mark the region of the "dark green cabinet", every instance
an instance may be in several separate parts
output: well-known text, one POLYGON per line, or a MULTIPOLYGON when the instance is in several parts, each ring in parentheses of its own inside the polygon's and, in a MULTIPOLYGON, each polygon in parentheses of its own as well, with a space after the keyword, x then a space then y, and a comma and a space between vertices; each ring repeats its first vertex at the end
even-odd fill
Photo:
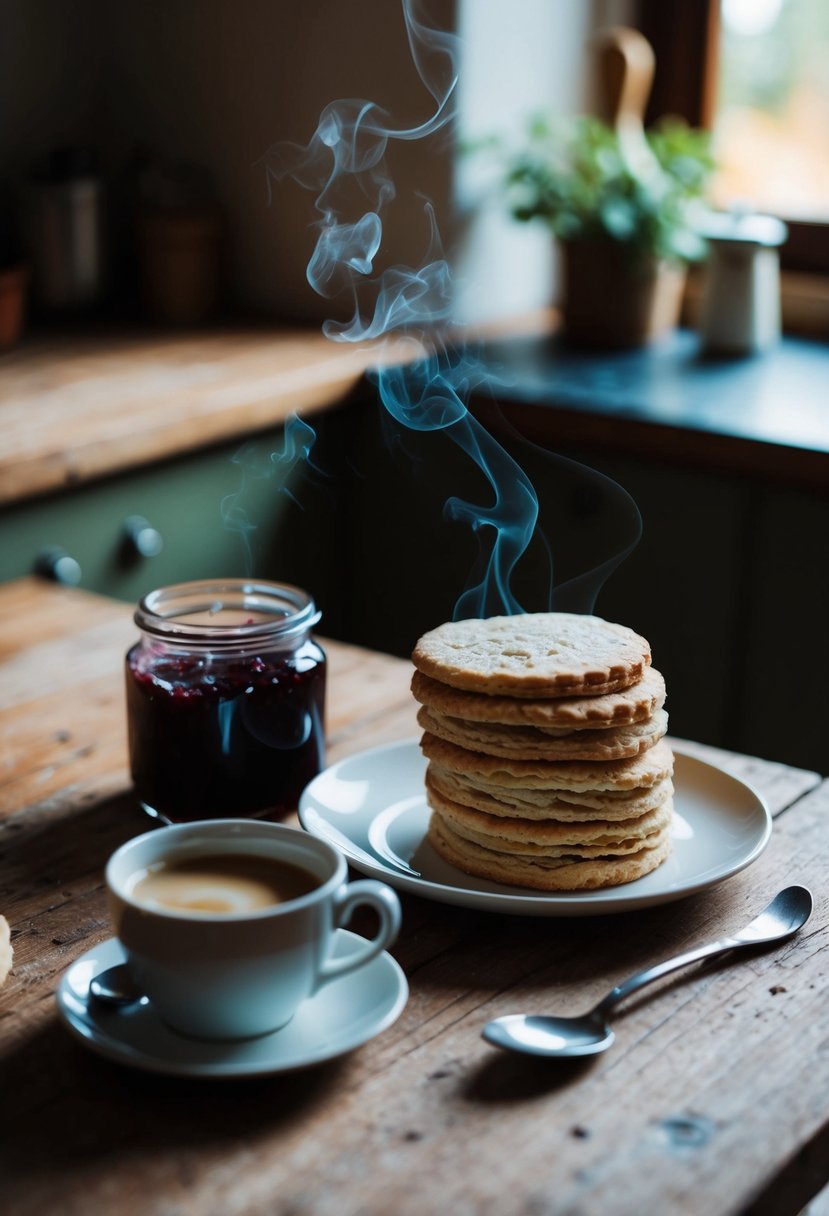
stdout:
MULTIPOLYGON (((34 572, 39 555, 52 548, 67 552, 80 566, 80 586, 132 602, 154 587, 182 580, 263 573, 255 568, 260 554, 266 554, 268 564, 278 562, 280 523, 289 503, 276 472, 270 478, 246 476, 238 460, 239 443, 24 502, 0 512, 0 579, 5 580, 34 572), (125 522, 135 516, 144 518, 160 535, 164 544, 157 556, 140 557, 125 535, 125 522)), ((252 462, 262 463, 255 454, 280 443, 278 434, 245 446, 252 462)))

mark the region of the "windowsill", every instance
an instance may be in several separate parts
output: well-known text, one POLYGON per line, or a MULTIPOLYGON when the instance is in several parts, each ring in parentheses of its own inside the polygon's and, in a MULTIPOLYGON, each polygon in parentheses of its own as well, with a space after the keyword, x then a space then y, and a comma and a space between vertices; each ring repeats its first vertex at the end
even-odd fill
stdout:
POLYGON ((557 443, 594 444, 671 459, 677 462, 787 481, 828 493, 829 481, 829 345, 798 337, 785 337, 771 352, 737 360, 703 356, 696 333, 681 329, 660 343, 635 350, 603 353, 570 349, 557 337, 493 343, 487 349, 487 359, 503 381, 494 394, 508 409, 508 417, 526 436, 550 447, 557 443))

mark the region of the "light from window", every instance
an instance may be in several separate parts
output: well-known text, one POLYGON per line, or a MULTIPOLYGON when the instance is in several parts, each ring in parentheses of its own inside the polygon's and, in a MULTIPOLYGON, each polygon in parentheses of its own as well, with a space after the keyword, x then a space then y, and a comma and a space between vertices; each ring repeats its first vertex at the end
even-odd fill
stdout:
POLYGON ((713 188, 714 200, 720 207, 744 203, 791 219, 829 221, 829 3, 825 0, 722 0, 720 68, 713 151, 720 167, 713 188))

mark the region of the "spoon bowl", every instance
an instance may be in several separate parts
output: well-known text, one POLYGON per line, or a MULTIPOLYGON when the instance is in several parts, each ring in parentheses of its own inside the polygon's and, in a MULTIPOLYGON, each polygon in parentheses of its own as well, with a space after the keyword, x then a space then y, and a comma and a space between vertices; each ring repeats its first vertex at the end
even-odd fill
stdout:
POLYGON ((637 974, 612 990, 591 1010, 581 1016, 571 1017, 556 1016, 508 1015, 489 1022, 483 1029, 483 1037, 494 1046, 537 1056, 570 1057, 596 1054, 610 1048, 615 1036, 607 1021, 610 1012, 616 1005, 634 992, 675 970, 706 958, 751 949, 790 938, 805 924, 811 914, 813 903, 811 892, 803 886, 792 886, 781 891, 761 913, 738 933, 675 957, 637 974))
POLYGON ((120 964, 102 971, 91 980, 89 987, 90 995, 101 1004, 113 1007, 126 1007, 141 1002, 146 1002, 147 999, 135 984, 125 964, 120 964))
POLYGON ((581 1056, 599 1053, 610 1047, 615 1038, 614 1032, 603 1018, 593 1011, 581 1016, 571 1017, 509 1015, 490 1022, 484 1029, 483 1037, 493 1045, 507 1049, 518 1050, 516 1045, 520 1040, 522 1052, 534 1055, 581 1056))

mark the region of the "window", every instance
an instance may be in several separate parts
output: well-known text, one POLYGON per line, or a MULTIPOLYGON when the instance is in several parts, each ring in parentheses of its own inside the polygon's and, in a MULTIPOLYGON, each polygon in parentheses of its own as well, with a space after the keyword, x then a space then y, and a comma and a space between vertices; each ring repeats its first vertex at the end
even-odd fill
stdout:
POLYGON ((662 0, 639 0, 640 27, 655 48, 657 67, 648 117, 649 122, 666 113, 680 114, 693 124, 706 126, 713 130, 715 152, 720 168, 713 186, 713 200, 720 207, 742 202, 783 217, 789 225, 789 237, 780 254, 785 269, 829 273, 829 80, 829 4, 824 0, 700 0, 692 5, 662 0))
POLYGON ((829 6, 825 0, 722 0, 720 19, 720 49, 714 129, 714 150, 720 168, 713 187, 713 200, 722 207, 744 198, 760 209, 792 219, 829 222, 829 6))

